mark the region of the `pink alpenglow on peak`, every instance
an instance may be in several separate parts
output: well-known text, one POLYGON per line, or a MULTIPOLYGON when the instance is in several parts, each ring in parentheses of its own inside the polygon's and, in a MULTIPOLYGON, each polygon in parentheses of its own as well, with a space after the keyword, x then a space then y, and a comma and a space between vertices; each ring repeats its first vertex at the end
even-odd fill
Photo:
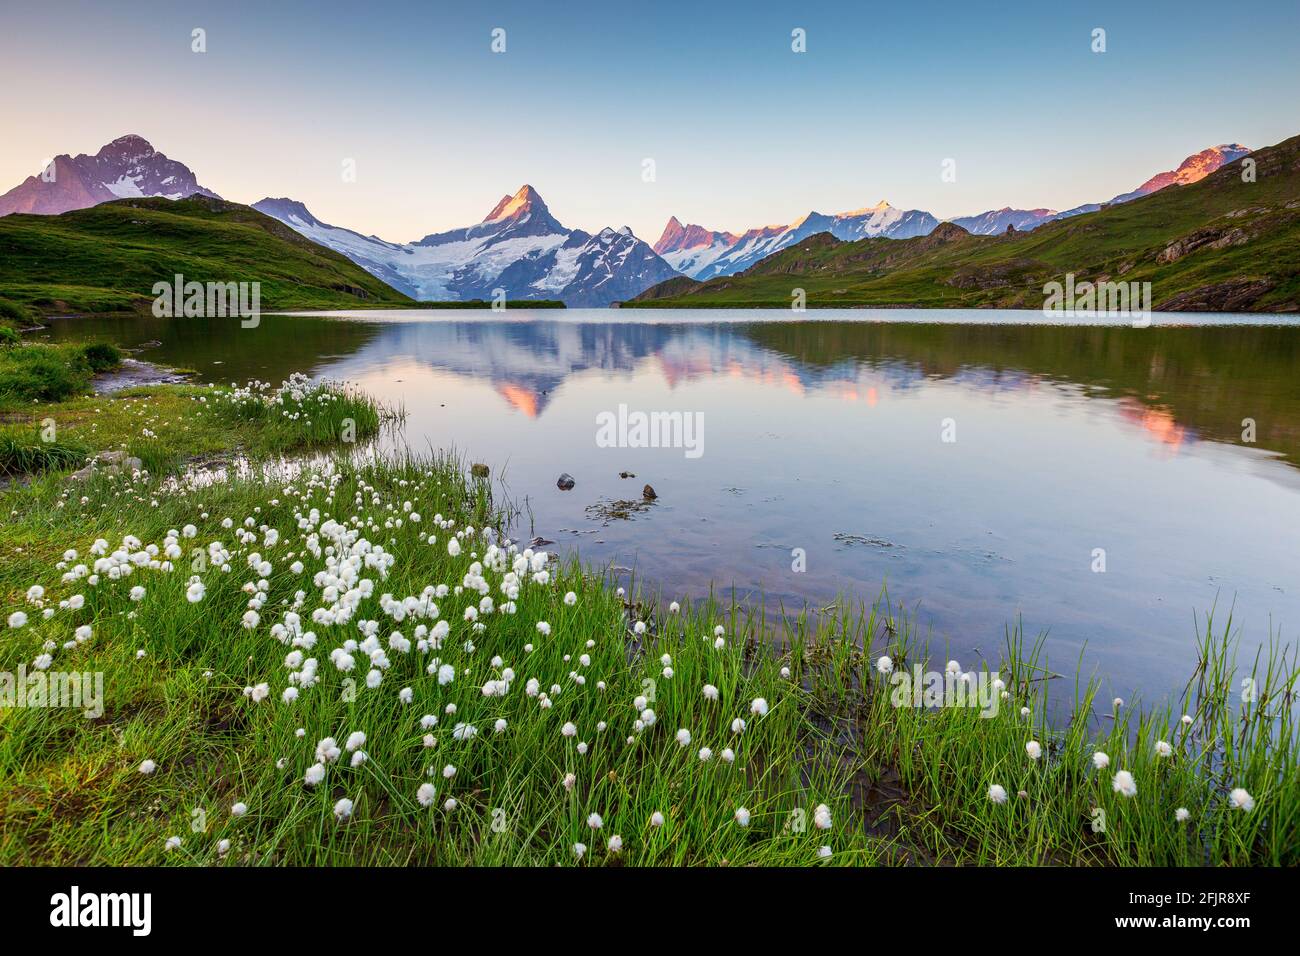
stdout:
POLYGON ((1134 191, 1115 198, 1112 202, 1122 202, 1153 193, 1172 185, 1186 185, 1199 181, 1222 167, 1251 153, 1251 149, 1236 143, 1213 146, 1187 157, 1176 170, 1161 172, 1146 181, 1134 191))
POLYGON ((729 245, 735 242, 739 237, 729 232, 713 231, 694 224, 684 225, 674 216, 668 221, 660 238, 653 246, 654 250, 661 255, 668 252, 711 246, 715 243, 721 241, 729 245))
POLYGON ((127 134, 105 145, 94 155, 58 155, 43 169, 0 197, 0 216, 16 213, 55 215, 116 199, 150 197, 181 199, 196 194, 218 198, 216 193, 199 185, 193 172, 182 163, 170 159, 137 134, 127 134))
POLYGON ((506 219, 521 219, 533 212, 535 208, 539 211, 549 214, 549 210, 540 196, 531 185, 525 184, 513 195, 505 195, 482 222, 491 223, 506 219))

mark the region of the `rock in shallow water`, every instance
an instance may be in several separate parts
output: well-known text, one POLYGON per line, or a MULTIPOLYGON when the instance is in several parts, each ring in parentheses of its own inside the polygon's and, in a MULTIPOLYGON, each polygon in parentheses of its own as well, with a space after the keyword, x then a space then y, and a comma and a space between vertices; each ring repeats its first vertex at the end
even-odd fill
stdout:
POLYGON ((567 473, 562 473, 559 477, 556 483, 557 487, 561 490, 570 490, 575 487, 575 479, 567 473))

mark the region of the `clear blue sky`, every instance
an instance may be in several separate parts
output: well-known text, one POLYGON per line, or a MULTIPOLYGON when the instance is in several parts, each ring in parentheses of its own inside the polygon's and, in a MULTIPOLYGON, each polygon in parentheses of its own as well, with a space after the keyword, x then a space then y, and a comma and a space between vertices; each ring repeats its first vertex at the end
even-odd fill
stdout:
POLYGON ((228 198, 249 203, 267 195, 302 199, 321 219, 398 241, 480 220, 503 194, 531 182, 563 224, 589 229, 626 225, 653 242, 670 214, 714 228, 738 229, 872 204, 881 199, 948 217, 1004 206, 1060 208, 1110 198, 1207 145, 1235 141, 1259 148, 1300 132, 1300 2, 1233 4, 1195 2, 970 4, 884 3, 638 3, 242 2, 19 3, 6 0, 0 57, 0 191, 16 184, 55 153, 91 152, 118 135, 134 131, 195 170, 201 182, 228 198), (207 54, 190 52, 194 27, 207 30, 207 54), (791 29, 807 30, 807 53, 791 52, 791 29), (506 29, 506 53, 490 52, 491 30, 506 29), (1107 53, 1091 52, 1091 31, 1107 30, 1107 53), (943 159, 956 159, 957 182, 941 182, 943 159), (342 183, 343 159, 356 160, 357 182, 342 183), (656 182, 642 182, 642 160, 655 159, 656 182))

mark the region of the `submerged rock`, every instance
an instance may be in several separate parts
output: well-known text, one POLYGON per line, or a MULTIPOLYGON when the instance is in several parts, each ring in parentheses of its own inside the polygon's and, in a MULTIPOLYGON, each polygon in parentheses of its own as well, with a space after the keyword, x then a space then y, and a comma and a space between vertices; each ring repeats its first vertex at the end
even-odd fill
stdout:
POLYGON ((556 484, 558 489, 567 491, 573 489, 576 483, 574 478, 569 473, 562 473, 557 480, 556 484))
POLYGON ((121 451, 105 451, 95 456, 88 465, 72 473, 69 478, 75 480, 82 480, 87 479, 97 472, 109 474, 115 474, 123 471, 132 472, 143 470, 143 463, 138 457, 130 456, 121 451))

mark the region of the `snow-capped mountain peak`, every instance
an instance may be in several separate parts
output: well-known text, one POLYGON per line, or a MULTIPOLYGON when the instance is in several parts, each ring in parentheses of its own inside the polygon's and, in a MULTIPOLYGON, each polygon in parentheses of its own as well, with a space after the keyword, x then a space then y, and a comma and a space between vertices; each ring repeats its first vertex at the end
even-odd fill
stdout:
POLYGON ((875 206, 870 206, 839 214, 843 217, 859 217, 881 212, 892 208, 888 201, 882 199, 875 206))
POLYGON ((199 185, 193 172, 182 163, 170 159, 137 134, 127 134, 106 144, 94 155, 80 154, 74 157, 64 154, 57 156, 47 168, 0 197, 0 216, 14 213, 57 214, 120 198, 157 197, 180 199, 197 193, 216 198, 215 193, 199 185))
POLYGON ((291 219, 304 226, 326 226, 312 214, 303 203, 287 198, 265 198, 254 204, 253 208, 288 224, 291 219))
POLYGON ((603 306, 629 298, 675 275, 674 269, 628 229, 617 230, 607 227, 594 236, 581 230, 569 230, 556 221, 537 191, 525 184, 516 194, 504 196, 486 220, 472 226, 430 235, 414 243, 396 244, 321 222, 300 203, 286 199, 266 199, 253 207, 283 222, 314 241, 341 253, 400 291, 419 300, 492 299, 503 289, 508 302, 535 299, 559 299, 571 306, 603 306))
POLYGON ((1212 146, 1189 156, 1174 170, 1158 173, 1131 192, 1115 197, 1111 203, 1124 202, 1161 190, 1171 185, 1185 185, 1196 182, 1226 165, 1250 153, 1250 148, 1235 143, 1212 146))
POLYGON ((834 215, 812 211, 788 224, 759 227, 739 235, 710 231, 695 225, 683 226, 676 217, 671 217, 655 249, 682 274, 701 280, 740 272, 762 259, 817 233, 828 232, 840 239, 851 240, 881 236, 904 238, 928 234, 939 222, 929 213, 918 210, 901 210, 882 200, 875 205, 834 215))

